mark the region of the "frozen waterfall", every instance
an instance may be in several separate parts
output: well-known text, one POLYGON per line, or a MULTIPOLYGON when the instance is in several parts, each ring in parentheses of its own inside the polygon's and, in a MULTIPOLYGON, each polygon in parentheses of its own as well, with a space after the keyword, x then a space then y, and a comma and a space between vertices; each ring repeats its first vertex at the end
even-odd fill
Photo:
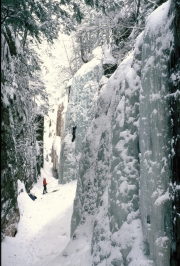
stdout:
POLYGON ((135 47, 110 78, 98 97, 98 86, 91 85, 94 81, 96 85, 102 75, 102 68, 101 63, 96 67, 98 71, 87 72, 82 76, 82 72, 75 76, 69 106, 73 106, 67 112, 64 140, 61 152, 60 171, 60 182, 65 182, 71 179, 77 178, 77 187, 71 224, 71 240, 58 260, 62 265, 81 266, 126 266, 170 266, 170 256, 172 229, 172 201, 170 195, 170 184, 172 176, 171 159, 173 154, 172 143, 171 95, 169 81, 170 77, 169 70, 169 61, 174 42, 173 29, 173 23, 174 15, 171 8, 172 1, 168 1, 153 12, 147 19, 145 30, 139 36, 136 41, 135 47), (77 140, 75 144, 71 144, 71 129, 72 125, 77 125, 77 140), (78 256, 78 262, 74 261, 78 256))
POLYGON ((94 117, 95 107, 97 99, 99 92, 99 82, 103 75, 101 48, 97 48, 94 52, 94 58, 88 63, 82 66, 77 72, 72 79, 72 82, 70 88, 68 109, 67 110, 65 120, 65 126, 60 156, 60 166, 59 183, 65 183, 69 181, 77 178, 79 169, 78 168, 78 163, 81 150, 82 143, 85 136, 86 130, 90 123, 94 117), (72 142, 72 130, 73 126, 76 126, 76 138, 74 142, 72 142))

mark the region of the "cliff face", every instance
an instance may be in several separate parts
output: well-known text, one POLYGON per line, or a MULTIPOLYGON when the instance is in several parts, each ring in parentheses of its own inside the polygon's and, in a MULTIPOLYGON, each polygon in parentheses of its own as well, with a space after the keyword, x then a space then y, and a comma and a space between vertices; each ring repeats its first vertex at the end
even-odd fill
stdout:
POLYGON ((52 145, 51 157, 51 161, 53 164, 53 169, 55 173, 55 175, 58 179, 59 168, 59 164, 60 150, 61 140, 63 135, 64 125, 64 104, 62 103, 58 105, 57 113, 56 126, 56 135, 52 145))
POLYGON ((3 235, 14 236, 17 230, 17 223, 19 220, 19 213, 17 203, 17 183, 18 179, 24 182, 27 192, 29 192, 33 183, 37 181, 37 177, 40 173, 40 169, 43 164, 42 153, 44 120, 42 115, 38 113, 36 104, 33 102, 31 92, 29 89, 28 78, 28 70, 22 60, 20 46, 17 38, 8 30, 7 32, 3 32, 1 37, 1 73, 2 77, 1 84, 1 137, 2 141, 1 168, 1 209, 2 207, 1 226, 2 230, 1 239, 5 236, 3 235))
POLYGON ((59 177, 59 183, 65 183, 69 181, 77 178, 79 172, 78 165, 79 157, 81 153, 82 142, 84 138, 87 128, 94 117, 94 113, 95 109, 94 102, 95 104, 98 94, 98 84, 103 74, 102 63, 102 59, 101 52, 98 53, 96 52, 93 59, 88 63, 83 66, 75 75, 72 80, 71 85, 69 89, 69 102, 65 117, 65 124, 62 143, 61 147, 59 177), (73 135, 72 132, 74 126, 76 126, 75 135, 75 141, 72 142, 73 135))
POLYGON ((180 1, 174 1, 171 7, 171 12, 174 13, 173 33, 174 37, 174 45, 170 55, 169 68, 170 81, 169 83, 171 91, 172 96, 171 101, 171 109, 172 133, 173 137, 172 146, 173 155, 171 159, 172 178, 171 182, 172 186, 172 190, 171 190, 173 202, 172 203, 172 209, 173 229, 171 249, 171 256, 170 265, 177 265, 177 263, 180 259, 180 215, 179 217, 180 209, 180 191, 179 187, 180 181, 180 169, 179 165, 180 151, 180 94, 179 96, 180 88, 180 1))
MULTIPOLYGON (((79 163, 77 188, 71 225, 71 232, 72 238, 63 253, 66 257, 60 257, 60 262, 64 265, 78 265, 73 260, 74 253, 79 253, 79 266, 88 261, 90 265, 146 265, 163 266, 176 265, 179 257, 178 245, 180 236, 178 227, 179 221, 179 172, 176 161, 180 159, 179 131, 180 125, 179 65, 179 47, 179 7, 176 2, 168 1, 157 9, 148 17, 144 32, 140 34, 136 41, 135 49, 119 66, 103 88, 98 100, 93 120, 87 130, 81 148, 79 163), (76 245, 83 241, 83 246, 81 251, 76 250, 76 245)), ((68 165, 71 169, 74 162, 69 159, 68 165)), ((74 174, 69 171, 68 175, 71 179, 74 174)), ((60 163, 60 169, 65 165, 60 163)), ((70 146, 73 152, 74 147, 70 146)), ((78 110, 75 115, 79 115, 78 110)), ((78 141, 75 145, 80 145, 78 141)))
POLYGON ((172 150, 171 141, 173 137, 171 130, 171 106, 170 102, 172 97, 169 84, 170 79, 168 66, 170 58, 170 53, 173 48, 172 41, 174 42, 173 31, 173 15, 167 7, 167 3, 156 10, 149 16, 144 34, 144 43, 142 53, 142 60, 141 83, 142 88, 140 94, 140 126, 139 130, 140 150, 141 154, 140 161, 140 210, 143 228, 143 232, 148 242, 150 255, 156 265, 169 265, 169 261, 172 224, 172 204, 169 191, 170 187, 169 184, 172 178, 171 160, 172 150), (159 13, 161 7, 161 15, 157 20, 157 24, 154 24, 154 19, 159 13))

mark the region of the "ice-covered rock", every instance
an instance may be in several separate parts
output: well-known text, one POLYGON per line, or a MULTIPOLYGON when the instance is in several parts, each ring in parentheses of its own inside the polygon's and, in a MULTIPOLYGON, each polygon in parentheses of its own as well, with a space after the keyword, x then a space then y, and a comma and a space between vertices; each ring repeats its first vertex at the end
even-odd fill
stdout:
POLYGON ((143 232, 149 244, 150 257, 155 261, 156 265, 160 266, 169 265, 170 244, 171 220, 171 203, 169 195, 169 183, 171 179, 171 141, 172 137, 171 126, 170 94, 169 79, 169 68, 168 64, 170 57, 170 52, 172 48, 173 36, 172 26, 173 14, 168 14, 170 2, 167 2, 152 13, 148 18, 144 36, 144 42, 142 54, 142 63, 141 80, 142 88, 140 94, 140 128, 139 132, 140 146, 140 209, 143 228, 143 232), (166 239, 165 243, 159 239, 166 239))
POLYGON ((94 117, 95 107, 97 98, 99 91, 99 81, 103 75, 102 62, 102 53, 100 48, 97 48, 94 52, 94 58, 89 62, 83 65, 78 71, 72 79, 69 90, 69 101, 68 108, 66 112, 65 121, 65 126, 62 144, 61 148, 60 161, 60 167, 59 182, 64 183, 77 178, 78 176, 78 164, 79 158, 81 151, 82 142, 84 138, 87 128, 94 117), (74 142, 72 142, 72 130, 73 126, 76 126, 76 137, 74 142))
POLYGON ((58 263, 63 265, 80 266, 111 266, 171 266, 170 254, 174 244, 171 244, 173 231, 172 222, 172 200, 170 192, 170 186, 172 175, 172 158, 176 152, 172 148, 174 144, 172 132, 172 97, 169 83, 170 79, 169 62, 174 43, 173 26, 174 20, 172 1, 168 1, 150 15, 147 20, 145 30, 138 37, 134 49, 120 65, 108 80, 106 85, 102 86, 102 90, 97 100, 97 106, 94 114, 94 118, 87 129, 81 148, 79 163, 77 189, 74 204, 74 208, 71 223, 71 239, 64 251, 58 258, 58 263), (78 257, 78 263, 73 259, 78 257))

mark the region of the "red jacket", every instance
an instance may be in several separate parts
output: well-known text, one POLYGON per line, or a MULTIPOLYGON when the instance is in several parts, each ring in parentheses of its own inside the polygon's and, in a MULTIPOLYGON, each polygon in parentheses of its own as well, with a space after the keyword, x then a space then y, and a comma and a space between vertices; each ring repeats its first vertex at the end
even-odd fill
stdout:
POLYGON ((47 185, 46 179, 44 177, 43 181, 43 185, 47 185))

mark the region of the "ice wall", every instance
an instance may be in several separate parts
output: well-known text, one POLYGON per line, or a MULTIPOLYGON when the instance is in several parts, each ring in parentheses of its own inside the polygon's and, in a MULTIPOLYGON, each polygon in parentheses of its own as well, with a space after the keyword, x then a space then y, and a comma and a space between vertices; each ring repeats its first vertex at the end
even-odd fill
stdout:
POLYGON ((80 172, 79 170, 80 177, 78 181, 71 226, 72 238, 80 239, 79 227, 87 227, 90 222, 93 231, 88 235, 91 240, 89 247, 92 261, 90 265, 112 265, 116 266, 133 264, 138 260, 141 265, 152 265, 146 254, 146 247, 143 236, 139 210, 139 151, 138 138, 139 104, 140 76, 141 52, 142 47, 143 35, 140 35, 135 50, 130 54, 128 58, 121 63, 116 71, 109 80, 103 91, 98 99, 97 108, 94 119, 86 134, 86 140, 82 148, 82 153, 79 164, 80 172))
POLYGON ((167 2, 157 9, 148 17, 147 24, 144 35, 144 42, 142 54, 142 63, 141 80, 142 88, 140 94, 140 128, 139 132, 140 146, 140 209, 144 235, 148 241, 150 256, 157 266, 162 266, 169 265, 170 257, 170 238, 172 226, 171 225, 171 202, 169 196, 169 184, 171 180, 171 141, 172 137, 171 126, 171 116, 170 103, 171 99, 169 83, 169 66, 168 64, 172 47, 173 37, 172 24, 173 18, 173 14, 168 14, 170 2, 167 2))
POLYGON ((102 53, 100 48, 97 48, 93 54, 94 58, 88 63, 83 65, 74 76, 72 79, 72 83, 70 88, 69 101, 68 107, 65 118, 65 126, 61 148, 60 161, 59 179, 59 183, 65 183, 78 177, 78 163, 81 150, 82 142, 84 138, 87 128, 94 117, 95 108, 97 96, 99 91, 99 87, 98 83, 103 75, 102 62, 102 53), (76 132, 76 138, 74 142, 72 142, 72 129, 73 125, 77 127, 76 132))
POLYGON ((169 82, 170 78, 169 65, 170 55, 173 48, 174 38, 173 33, 173 15, 170 11, 170 0, 155 11, 147 20, 145 30, 137 39, 134 50, 129 55, 120 65, 104 87, 97 101, 97 106, 93 120, 88 128, 81 147, 81 156, 79 162, 79 173, 71 225, 71 240, 63 252, 58 258, 59 265, 84 266, 128 266, 170 266, 170 255, 172 228, 172 202, 169 191, 172 173, 171 166, 171 158, 173 154, 172 143, 171 96, 169 82))
POLYGON ((130 54, 119 66, 117 70, 108 81, 98 99, 95 113, 95 117, 87 131, 86 135, 81 148, 82 153, 79 163, 79 175, 72 219, 71 224, 71 240, 65 249, 62 255, 57 258, 58 263, 64 265, 80 266, 101 265, 112 265, 116 266, 125 265, 153 265, 153 262, 149 259, 142 228, 139 209, 139 149, 138 140, 139 102, 141 55, 143 40, 143 33, 137 41, 135 51, 130 54))

